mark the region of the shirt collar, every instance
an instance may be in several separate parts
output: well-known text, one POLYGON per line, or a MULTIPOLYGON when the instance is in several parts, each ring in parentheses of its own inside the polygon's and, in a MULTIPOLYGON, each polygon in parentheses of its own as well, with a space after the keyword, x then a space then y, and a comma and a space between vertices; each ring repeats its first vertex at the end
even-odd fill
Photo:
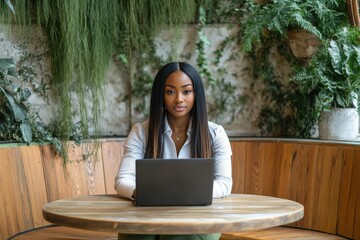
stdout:
MULTIPOLYGON (((165 129, 164 134, 170 134, 171 136, 172 132, 172 131, 170 127, 168 122, 167 115, 165 117, 165 129)), ((187 134, 188 136, 191 132, 192 126, 192 119, 190 119, 189 125, 187 130, 187 134)))

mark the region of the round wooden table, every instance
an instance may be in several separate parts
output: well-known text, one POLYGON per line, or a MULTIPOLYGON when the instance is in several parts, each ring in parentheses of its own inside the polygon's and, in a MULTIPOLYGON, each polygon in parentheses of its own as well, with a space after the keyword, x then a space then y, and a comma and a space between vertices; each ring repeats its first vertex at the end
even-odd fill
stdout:
POLYGON ((101 231, 110 231, 122 233, 141 234, 194 234, 213 233, 234 232, 272 227, 286 224, 294 222, 302 218, 304 210, 303 206, 296 202, 285 199, 264 196, 240 194, 233 194, 228 197, 219 199, 214 199, 212 205, 208 206, 182 206, 160 207, 136 207, 131 200, 120 198, 115 195, 106 195, 84 196, 73 198, 59 200, 48 203, 43 206, 43 216, 49 222, 65 226, 101 231))

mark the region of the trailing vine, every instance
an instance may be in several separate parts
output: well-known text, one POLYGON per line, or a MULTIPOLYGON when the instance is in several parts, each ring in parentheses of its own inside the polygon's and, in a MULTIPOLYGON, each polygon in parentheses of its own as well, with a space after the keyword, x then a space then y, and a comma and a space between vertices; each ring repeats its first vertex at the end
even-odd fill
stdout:
MULTIPOLYGON (((25 0, 14 2, 14 8, 17 15, 5 14, 1 16, 3 21, 12 22, 23 25, 29 25, 36 22, 45 28, 48 36, 52 63, 52 72, 51 87, 58 100, 59 106, 55 134, 63 140, 89 138, 90 134, 96 137, 100 132, 99 120, 102 109, 103 95, 103 88, 105 81, 105 75, 113 54, 118 48, 125 47, 119 50, 122 59, 129 62, 129 66, 134 69, 136 65, 141 63, 136 59, 149 45, 150 40, 164 26, 172 27, 193 20, 195 11, 195 2, 191 0, 178 1, 174 0, 140 1, 85 1, 57 0, 53 1, 41 0, 25 0), (74 131, 78 136, 73 136, 75 123, 80 131, 74 131)), ((130 75, 132 80, 135 71, 131 70, 130 75)))
MULTIPOLYGON (((214 52, 215 58, 211 61, 207 56, 206 50, 211 43, 203 30, 208 24, 212 24, 218 22, 226 22, 233 25, 236 18, 236 23, 240 22, 244 19, 246 15, 241 15, 241 9, 245 9, 251 5, 250 1, 244 0, 238 0, 236 1, 206 1, 199 5, 198 10, 198 21, 197 25, 198 39, 196 44, 197 48, 197 56, 196 60, 200 74, 208 85, 208 90, 212 97, 208 99, 209 110, 209 117, 214 120, 223 124, 232 122, 237 114, 242 110, 249 98, 248 95, 237 92, 234 84, 227 80, 227 72, 225 68, 220 66, 220 60, 223 56, 225 50, 236 38, 236 36, 230 36, 225 38, 214 52), (215 71, 209 69, 217 69, 215 71), (226 118, 223 116, 229 116, 226 118)), ((235 55, 240 52, 235 52, 231 53, 235 55)), ((228 58, 231 59, 232 55, 228 58)))

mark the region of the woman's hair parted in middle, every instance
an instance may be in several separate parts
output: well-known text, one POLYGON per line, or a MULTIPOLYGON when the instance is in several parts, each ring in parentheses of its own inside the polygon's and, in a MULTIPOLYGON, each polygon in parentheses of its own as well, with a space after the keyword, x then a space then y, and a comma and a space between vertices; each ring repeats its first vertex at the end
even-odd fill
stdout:
POLYGON ((187 63, 181 62, 172 62, 163 66, 156 75, 152 88, 151 96, 148 133, 148 137, 145 154, 145 158, 162 158, 163 152, 163 135, 164 133, 166 112, 164 108, 164 98, 165 84, 166 80, 171 73, 179 70, 187 74, 192 81, 195 99, 193 108, 190 112, 191 116, 192 127, 191 131, 192 131, 190 143, 191 143, 191 155, 194 159, 199 157, 208 158, 212 157, 211 142, 207 114, 205 92, 202 80, 199 74, 194 67, 187 63))

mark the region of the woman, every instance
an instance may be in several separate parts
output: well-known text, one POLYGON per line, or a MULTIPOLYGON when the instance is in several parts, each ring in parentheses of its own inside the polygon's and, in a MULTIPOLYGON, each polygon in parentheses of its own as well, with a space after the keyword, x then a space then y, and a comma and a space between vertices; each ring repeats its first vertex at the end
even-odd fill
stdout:
MULTIPOLYGON (((165 159, 178 158, 215 158, 215 170, 213 198, 227 197, 230 193, 232 185, 231 170, 231 148, 229 140, 222 126, 208 122, 204 89, 202 81, 197 71, 189 64, 182 62, 171 62, 162 67, 156 76, 152 88, 149 119, 142 123, 134 124, 124 146, 124 154, 115 181, 115 188, 119 196, 132 199, 136 198, 135 183, 135 160, 146 158, 161 158, 165 159)), ((123 239, 214 239, 219 239, 220 234, 206 234, 204 235, 163 235, 159 236, 147 235, 123 235, 123 239)))

